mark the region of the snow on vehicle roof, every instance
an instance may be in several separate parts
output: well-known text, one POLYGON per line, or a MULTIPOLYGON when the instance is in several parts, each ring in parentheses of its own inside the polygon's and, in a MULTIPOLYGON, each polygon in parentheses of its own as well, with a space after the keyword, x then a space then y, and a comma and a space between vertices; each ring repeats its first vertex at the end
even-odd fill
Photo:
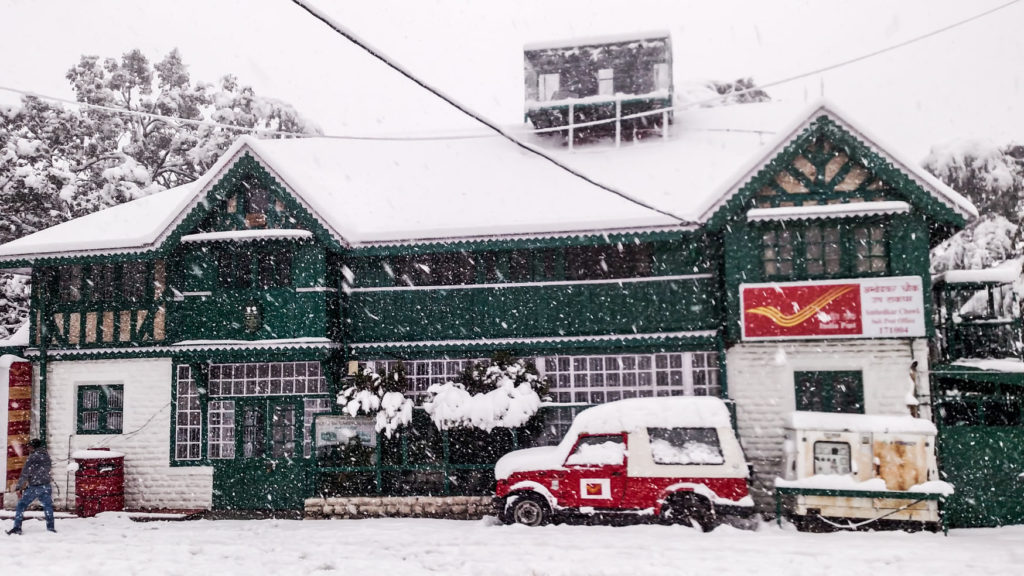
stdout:
POLYGON ((799 430, 813 430, 863 432, 896 433, 917 433, 933 435, 937 434, 937 430, 934 424, 926 420, 905 415, 874 415, 796 411, 787 414, 785 426, 790 429, 799 430))
POLYGON ((580 434, 594 434, 628 432, 646 428, 669 428, 690 427, 715 428, 731 426, 730 413, 724 402, 720 399, 713 397, 688 397, 633 398, 611 402, 589 408, 579 413, 574 420, 565 438, 574 438, 580 434))

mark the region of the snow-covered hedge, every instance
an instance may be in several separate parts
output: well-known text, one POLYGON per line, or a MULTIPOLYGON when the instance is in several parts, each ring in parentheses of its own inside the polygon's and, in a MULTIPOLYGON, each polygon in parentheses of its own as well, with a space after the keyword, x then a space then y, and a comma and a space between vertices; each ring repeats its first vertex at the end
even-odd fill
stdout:
POLYGON ((401 368, 389 373, 380 374, 366 368, 357 375, 353 384, 342 389, 338 397, 338 404, 342 405, 342 411, 350 416, 365 415, 375 417, 375 428, 378 432, 382 431, 390 438, 399 427, 409 424, 412 419, 413 402, 400 391, 405 389, 405 373, 401 368))
POLYGON ((524 426, 537 412, 541 404, 541 393, 545 385, 532 367, 522 360, 509 362, 496 362, 487 367, 477 366, 461 379, 465 382, 449 382, 440 385, 434 384, 427 390, 431 398, 423 405, 438 429, 445 430, 455 428, 476 428, 489 432, 495 428, 514 428, 524 426))

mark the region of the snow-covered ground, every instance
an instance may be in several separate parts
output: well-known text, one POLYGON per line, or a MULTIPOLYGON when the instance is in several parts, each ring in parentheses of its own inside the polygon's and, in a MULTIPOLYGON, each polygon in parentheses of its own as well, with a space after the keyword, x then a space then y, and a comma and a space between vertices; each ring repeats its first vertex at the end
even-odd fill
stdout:
POLYGON ((0 536, 0 574, 122 575, 265 575, 322 574, 417 576, 421 574, 468 575, 631 575, 797 576, 892 575, 1018 575, 1024 572, 1024 526, 990 529, 952 530, 947 538, 941 534, 900 532, 809 534, 765 524, 755 533, 722 526, 707 535, 689 527, 649 525, 623 527, 549 526, 538 528, 496 525, 493 520, 463 521, 413 519, 344 520, 238 520, 137 523, 109 513, 96 518, 57 520, 58 535, 47 533, 41 520, 26 520, 24 536, 0 536))

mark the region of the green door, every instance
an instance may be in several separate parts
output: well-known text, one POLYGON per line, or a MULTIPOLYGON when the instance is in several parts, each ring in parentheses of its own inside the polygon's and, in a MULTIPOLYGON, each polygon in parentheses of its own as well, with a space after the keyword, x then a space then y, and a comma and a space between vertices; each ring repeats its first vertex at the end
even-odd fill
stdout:
POLYGON ((303 406, 302 399, 272 398, 250 398, 235 401, 235 437, 236 447, 234 460, 220 462, 215 469, 214 484, 214 507, 220 509, 269 510, 286 510, 301 509, 305 498, 311 494, 309 470, 310 460, 303 457, 303 443, 302 424, 303 406))

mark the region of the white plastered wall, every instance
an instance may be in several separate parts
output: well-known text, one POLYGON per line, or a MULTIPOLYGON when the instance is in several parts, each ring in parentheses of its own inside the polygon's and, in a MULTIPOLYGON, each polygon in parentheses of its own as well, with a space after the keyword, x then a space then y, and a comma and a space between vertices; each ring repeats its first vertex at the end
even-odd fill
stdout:
MULTIPOLYGON (((780 475, 783 458, 783 415, 796 409, 794 372, 804 371, 851 370, 862 371, 866 414, 908 415, 907 398, 911 384, 911 363, 917 360, 916 393, 923 405, 928 397, 928 356, 927 341, 923 339, 871 339, 867 340, 796 341, 763 342, 738 344, 727 351, 727 380, 729 397, 736 402, 738 432, 748 459, 754 463, 761 487, 770 489, 776 476, 780 475)), ((921 410, 926 418, 928 410, 921 410)))
MULTIPOLYGON (((50 361, 47 365, 48 444, 53 463, 53 476, 60 490, 59 498, 55 492, 55 503, 59 508, 73 509, 75 504, 74 472, 67 472, 68 455, 75 450, 96 447, 107 447, 125 454, 125 502, 128 509, 183 509, 210 508, 212 501, 212 467, 172 467, 170 463, 171 435, 172 362, 170 358, 73 361, 50 361), (77 417, 77 385, 119 384, 124 386, 123 431, 121 435, 76 435, 77 417)), ((35 377, 38 382, 38 362, 35 377)))

